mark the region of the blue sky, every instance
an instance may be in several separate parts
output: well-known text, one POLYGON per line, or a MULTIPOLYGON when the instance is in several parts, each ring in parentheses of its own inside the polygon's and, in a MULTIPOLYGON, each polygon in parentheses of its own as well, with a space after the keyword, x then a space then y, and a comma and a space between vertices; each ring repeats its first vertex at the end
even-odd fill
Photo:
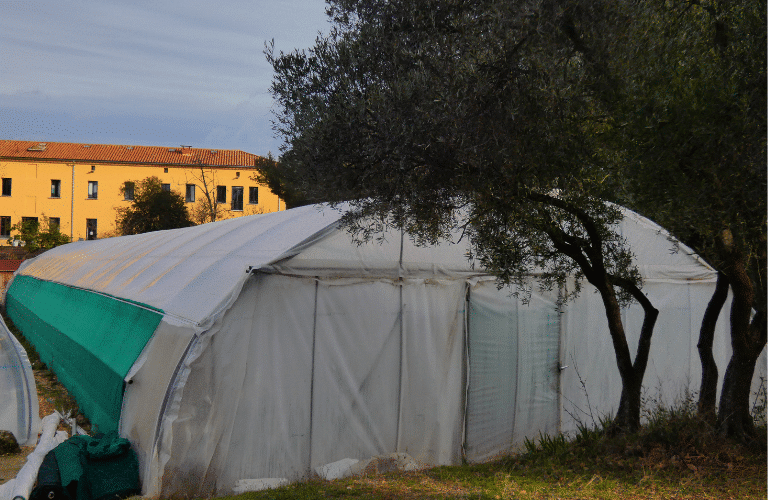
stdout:
POLYGON ((265 41, 274 39, 277 50, 311 47, 319 31, 327 35, 329 28, 323 0, 223 0, 218 2, 191 0, 70 1, 0 0, 0 139, 169 146, 190 145, 194 147, 242 150, 259 155, 278 154, 279 140, 273 137, 271 125, 273 103, 268 91, 273 73, 263 54, 265 41))

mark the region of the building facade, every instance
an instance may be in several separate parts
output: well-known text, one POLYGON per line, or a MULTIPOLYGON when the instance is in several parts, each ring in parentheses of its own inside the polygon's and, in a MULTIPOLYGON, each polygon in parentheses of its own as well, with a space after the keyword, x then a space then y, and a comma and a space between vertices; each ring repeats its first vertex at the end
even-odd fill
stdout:
POLYGON ((0 245, 12 244, 11 227, 19 222, 34 221, 57 224, 61 232, 75 241, 116 235, 117 209, 131 207, 135 186, 145 178, 154 176, 160 179, 164 189, 172 190, 184 197, 191 217, 196 223, 210 222, 214 215, 217 220, 246 215, 284 210, 283 202, 265 186, 255 180, 257 155, 237 150, 218 150, 194 148, 87 144, 0 140, 0 245))

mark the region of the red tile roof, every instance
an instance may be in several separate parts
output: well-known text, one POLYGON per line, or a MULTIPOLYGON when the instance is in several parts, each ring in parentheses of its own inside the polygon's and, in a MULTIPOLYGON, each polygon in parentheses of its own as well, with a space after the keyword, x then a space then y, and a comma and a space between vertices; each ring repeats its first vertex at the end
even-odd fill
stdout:
POLYGON ((238 150, 218 150, 184 147, 133 146, 127 145, 110 145, 30 141, 0 140, 0 160, 17 160, 35 159, 43 161, 69 161, 103 163, 171 165, 183 166, 203 164, 207 166, 230 167, 253 167, 258 156, 238 150))
POLYGON ((0 272, 16 271, 20 266, 23 260, 0 260, 0 272))

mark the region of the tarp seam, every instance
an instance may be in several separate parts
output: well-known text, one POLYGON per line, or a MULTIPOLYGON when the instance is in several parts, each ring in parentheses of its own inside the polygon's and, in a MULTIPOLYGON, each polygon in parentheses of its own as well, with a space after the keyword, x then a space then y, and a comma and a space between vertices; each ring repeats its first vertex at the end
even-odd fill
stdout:
POLYGON ((158 313, 165 315, 173 316, 172 314, 168 314, 159 308, 133 300, 120 297, 93 289, 85 288, 52 280, 48 280, 38 277, 30 275, 25 275, 21 275, 38 281, 50 283, 69 288, 104 297, 123 303, 135 306, 148 311, 158 313))

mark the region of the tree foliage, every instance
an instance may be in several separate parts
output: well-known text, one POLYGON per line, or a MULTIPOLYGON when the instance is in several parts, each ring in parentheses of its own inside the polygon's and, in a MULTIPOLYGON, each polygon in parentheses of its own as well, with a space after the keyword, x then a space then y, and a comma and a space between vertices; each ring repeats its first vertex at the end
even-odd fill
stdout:
POLYGON ((278 161, 276 161, 270 152, 267 157, 257 157, 255 161, 256 173, 251 176, 251 179, 259 183, 267 185, 272 192, 285 202, 287 208, 293 208, 307 204, 312 202, 312 195, 305 194, 290 175, 296 172, 287 172, 285 166, 278 161))
POLYGON ((624 84, 616 109, 616 136, 628 154, 624 174, 629 183, 626 201, 651 214, 717 268, 723 268, 723 258, 715 243, 723 229, 729 227, 735 242, 755 265, 765 244, 766 224, 766 2, 762 0, 727 2, 707 0, 699 2, 681 1, 671 2, 647 1, 631 27, 625 31, 626 48, 614 62, 614 69, 624 84))
MULTIPOLYGON (((692 247, 719 271, 721 284, 730 284, 734 297, 731 313, 731 337, 734 355, 726 372, 719 413, 723 432, 736 435, 750 434, 751 422, 748 405, 750 382, 757 357, 766 344, 766 113, 766 0, 721 1, 717 0, 683 1, 649 0, 635 4, 634 21, 625 28, 619 50, 614 51, 610 70, 615 81, 621 82, 612 109, 614 125, 606 136, 612 148, 621 151, 621 178, 626 182, 623 202, 649 215, 670 230, 679 240, 692 247)), ((705 348, 701 358, 710 380, 702 380, 702 409, 713 413, 713 390, 718 372, 705 348)), ((712 323, 724 301, 722 290, 716 294, 704 323, 712 323)), ((702 344, 712 346, 706 325, 702 325, 702 344)))
MULTIPOLYGON (((267 56, 276 71, 272 91, 280 105, 276 127, 288 145, 281 159, 281 172, 314 201, 353 201, 359 215, 379 217, 380 221, 400 225, 428 240, 443 236, 453 226, 457 210, 470 210, 471 231, 487 222, 488 236, 472 233, 480 238, 496 239, 499 228, 517 226, 509 234, 521 235, 522 241, 539 241, 514 260, 520 272, 514 272, 506 262, 498 268, 509 277, 526 272, 543 257, 554 257, 558 252, 547 251, 542 227, 568 227, 577 239, 585 236, 569 207, 579 207, 597 226, 611 272, 630 273, 629 254, 609 228, 618 218, 618 210, 599 201, 606 190, 605 172, 591 133, 602 113, 586 85, 583 58, 561 31, 566 14, 535 2, 499 5, 495 2, 441 1, 421 2, 331 1, 329 10, 336 24, 331 36, 320 38, 310 51, 267 56), (505 221, 491 220, 485 214, 505 215, 505 221), (537 203, 543 207, 538 213, 530 209, 537 203)), ((479 251, 487 266, 498 260, 479 251)), ((573 263, 558 261, 553 269, 566 266, 571 273, 573 263)))
POLYGON ((43 215, 42 219, 42 223, 36 220, 22 221, 16 224, 11 227, 11 232, 19 232, 14 237, 22 241, 27 252, 34 252, 40 250, 47 250, 70 242, 70 237, 61 233, 60 228, 58 224, 51 223, 49 218, 43 215))
POLYGON ((277 54, 268 46, 267 57, 276 72, 271 90, 279 105, 275 127, 286 143, 280 163, 282 179, 313 200, 351 201, 353 209, 344 219, 365 239, 387 224, 403 228, 422 243, 447 236, 461 220, 477 259, 504 282, 525 285, 532 269, 544 269, 543 286, 564 285, 567 276, 585 277, 602 295, 624 388, 617 423, 630 430, 639 424, 640 389, 657 312, 639 290, 640 278, 622 238, 611 228, 622 217, 617 207, 603 202, 617 189, 610 168, 611 155, 598 135, 604 131, 613 83, 606 68, 610 46, 598 43, 604 27, 622 22, 621 3, 572 0, 507 2, 456 0, 431 0, 420 2, 373 0, 331 0, 328 9, 335 27, 309 50, 277 54), (619 312, 620 300, 638 299, 646 312, 639 348, 633 363, 619 312))
POLYGON ((183 197, 175 192, 163 190, 161 180, 154 176, 135 183, 133 202, 130 207, 117 209, 117 217, 116 224, 118 233, 123 235, 138 234, 153 231, 186 227, 194 225, 189 216, 183 197))

